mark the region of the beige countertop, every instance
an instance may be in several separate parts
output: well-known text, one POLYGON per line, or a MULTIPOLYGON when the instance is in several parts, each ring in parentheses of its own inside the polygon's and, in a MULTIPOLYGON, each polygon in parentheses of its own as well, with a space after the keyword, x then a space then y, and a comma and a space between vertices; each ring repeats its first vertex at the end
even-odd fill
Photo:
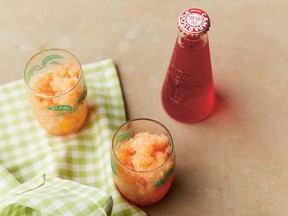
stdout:
POLYGON ((2 0, 0 10, 0 84, 20 79, 27 61, 31 55, 43 48, 56 47, 66 49, 74 53, 83 64, 97 61, 107 58, 112 58, 117 66, 123 87, 129 119, 144 117, 156 119, 168 127, 174 139, 177 157, 176 176, 170 191, 160 203, 143 208, 150 215, 196 215, 259 216, 288 215, 288 132, 288 102, 287 98, 288 88, 288 27, 288 0, 262 0, 254 1, 242 0, 230 1, 226 0, 206 1, 199 0, 189 1, 151 1, 119 0, 101 1, 92 0, 80 1, 58 0, 31 1, 12 1, 2 0), (177 33, 177 18, 180 12, 189 7, 198 7, 204 9, 210 16, 212 25, 209 32, 213 71, 217 100, 213 114, 207 120, 191 125, 178 123, 169 117, 163 110, 160 99, 160 93, 177 33))

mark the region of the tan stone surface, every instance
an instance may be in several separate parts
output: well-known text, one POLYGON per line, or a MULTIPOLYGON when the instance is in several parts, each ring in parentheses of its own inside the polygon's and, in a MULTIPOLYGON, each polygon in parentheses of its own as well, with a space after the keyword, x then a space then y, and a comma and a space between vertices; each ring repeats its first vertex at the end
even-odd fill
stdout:
POLYGON ((288 0, 258 0, 254 1, 242 0, 230 1, 226 0, 160 1, 113 0, 109 1, 92 0, 80 1, 58 0, 31 1, 2 0, 0 10, 0 85, 21 78, 26 63, 30 56, 41 49, 51 47, 64 48, 74 53, 83 64, 111 57, 117 65, 124 91, 129 118, 148 117, 158 120, 169 128, 174 139, 177 157, 176 178, 168 195, 158 204, 143 208, 151 215, 210 215, 244 215, 271 216, 288 215, 288 132, 288 101, 286 96, 288 92, 288 27, 288 0), (188 125, 175 122, 163 110, 160 100, 160 91, 177 33, 176 23, 178 14, 187 7, 198 7, 204 9, 211 17, 212 25, 209 35, 215 84, 217 95, 217 102, 213 116, 199 123, 188 125))

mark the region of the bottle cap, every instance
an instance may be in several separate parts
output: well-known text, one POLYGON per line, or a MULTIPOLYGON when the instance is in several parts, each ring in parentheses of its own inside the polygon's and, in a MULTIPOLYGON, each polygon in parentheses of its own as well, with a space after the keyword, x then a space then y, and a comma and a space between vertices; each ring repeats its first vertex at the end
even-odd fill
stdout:
POLYGON ((208 31, 210 26, 210 19, 207 13, 204 11, 200 9, 196 8, 191 8, 184 10, 179 16, 178 23, 178 27, 180 31, 189 36, 196 37, 196 38, 200 36, 204 33, 208 31))

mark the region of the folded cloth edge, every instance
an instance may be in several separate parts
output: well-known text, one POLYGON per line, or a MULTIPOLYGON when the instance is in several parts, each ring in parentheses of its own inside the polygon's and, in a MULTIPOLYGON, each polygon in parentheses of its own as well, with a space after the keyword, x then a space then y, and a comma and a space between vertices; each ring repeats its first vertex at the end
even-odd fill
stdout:
MULTIPOLYGON (((16 207, 12 204, 23 206, 34 209, 49 215, 56 215, 50 211, 53 210, 48 208, 43 208, 36 205, 35 206, 30 203, 26 205, 20 199, 32 199, 30 192, 34 190, 38 189, 42 187, 48 187, 44 190, 40 190, 41 194, 46 190, 53 187, 63 191, 63 189, 68 192, 67 195, 75 195, 84 199, 87 201, 87 205, 88 207, 88 202, 96 205, 99 210, 98 214, 99 213, 104 216, 110 215, 112 211, 113 204, 113 200, 111 196, 105 192, 96 188, 78 183, 70 180, 62 179, 58 177, 54 177, 46 174, 41 174, 28 181, 21 185, 20 185, 12 190, 0 199, 0 214, 9 211, 9 207, 16 207), (101 202, 102 206, 97 201, 95 198, 90 196, 85 193, 79 193, 79 191, 87 192, 91 193, 91 191, 98 193, 106 201, 105 203, 101 202), (77 188, 79 190, 74 190, 73 188, 77 188)), ((76 205, 77 203, 73 203, 76 205)))

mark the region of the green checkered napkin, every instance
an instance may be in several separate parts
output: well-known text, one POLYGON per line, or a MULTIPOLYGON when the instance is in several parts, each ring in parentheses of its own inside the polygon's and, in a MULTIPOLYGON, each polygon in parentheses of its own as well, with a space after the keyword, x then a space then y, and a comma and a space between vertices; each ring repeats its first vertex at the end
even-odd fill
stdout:
MULTIPOLYGON (((7 185, 10 192, 1 195, 0 202, 1 207, 0 212, 1 215, 72 215, 110 215, 111 213, 113 202, 111 196, 105 192, 93 187, 84 185, 71 181, 45 175, 41 175, 23 184, 18 183, 10 174, 11 185, 7 185)), ((7 182, 7 174, 5 178, 7 182)))
POLYGON ((52 136, 40 127, 34 118, 27 102, 24 81, 17 81, 0 86, 0 215, 57 215, 61 216, 76 215, 109 215, 112 210, 112 215, 146 215, 143 211, 124 200, 113 183, 110 162, 110 148, 112 136, 116 129, 126 120, 124 103, 117 73, 113 63, 110 59, 96 63, 84 65, 83 69, 88 88, 88 98, 91 109, 85 126, 76 134, 65 136, 52 136))

